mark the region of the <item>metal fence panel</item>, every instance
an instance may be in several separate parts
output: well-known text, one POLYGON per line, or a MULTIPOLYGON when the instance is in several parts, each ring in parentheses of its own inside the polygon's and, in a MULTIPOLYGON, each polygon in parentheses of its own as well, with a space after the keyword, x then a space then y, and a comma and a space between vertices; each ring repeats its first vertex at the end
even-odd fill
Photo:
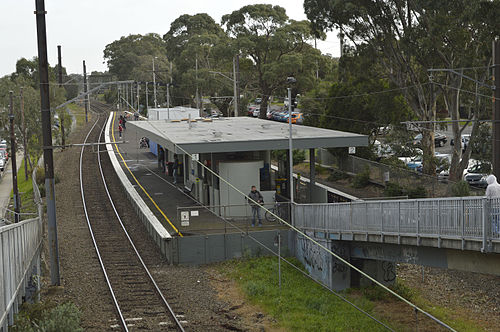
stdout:
POLYGON ((500 198, 489 200, 483 197, 466 197, 464 198, 450 198, 378 201, 367 201, 344 203, 307 204, 298 204, 294 206, 295 224, 300 228, 333 232, 345 232, 379 234, 396 234, 405 236, 426 237, 445 237, 458 239, 482 239, 485 235, 492 240, 500 240, 500 198), (483 223, 483 214, 486 219, 486 235, 483 223), (486 209, 482 206, 490 206, 486 209))

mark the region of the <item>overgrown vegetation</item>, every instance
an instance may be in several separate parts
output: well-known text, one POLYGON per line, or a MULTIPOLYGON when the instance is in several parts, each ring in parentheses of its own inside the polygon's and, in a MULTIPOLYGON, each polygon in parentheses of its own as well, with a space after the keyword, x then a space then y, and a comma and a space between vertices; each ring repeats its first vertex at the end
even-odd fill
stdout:
MULTIPOLYGON (((258 305, 274 318, 279 326, 289 331, 384 331, 382 327, 330 293, 326 290, 286 264, 282 264, 282 284, 281 293, 278 287, 278 263, 277 258, 263 258, 226 262, 221 265, 221 270, 237 282, 245 294, 253 303, 258 305)), ((364 299, 357 299, 357 305, 370 312, 374 308, 373 303, 364 299)), ((297 260, 292 259, 296 265, 301 265, 297 260)))
POLYGON ((365 167, 365 169, 361 172, 355 175, 353 179, 352 186, 355 188, 362 188, 368 186, 370 183, 370 171, 369 167, 365 167))
POLYGON ((403 187, 397 183, 391 182, 387 182, 384 191, 384 196, 388 197, 407 196, 409 199, 424 198, 428 196, 427 190, 424 186, 408 187, 403 187))
MULTIPOLYGON (((358 311, 305 276, 300 272, 286 264, 281 264, 282 278, 282 289, 278 288, 278 262, 276 258, 265 257, 230 261, 220 264, 219 271, 236 281, 241 290, 250 301, 276 320, 276 328, 293 331, 386 331, 383 327, 358 311)), ((406 331, 413 328, 413 321, 409 322, 406 317, 399 321, 389 312, 384 311, 384 305, 391 302, 400 303, 394 297, 379 287, 372 286, 366 288, 346 290, 343 295, 347 297, 358 306, 397 331, 406 331)), ((450 323, 453 328, 460 331, 483 331, 476 323, 462 317, 453 310, 441 307, 422 298, 418 291, 407 286, 403 280, 397 278, 395 283, 390 288, 397 293, 443 321, 450 323)), ((295 258, 289 259, 297 266, 303 267, 295 258)), ((426 327, 438 328, 432 324, 426 327)))
POLYGON ((460 181, 452 184, 450 188, 451 190, 451 196, 458 197, 463 197, 470 196, 470 187, 468 183, 464 180, 460 181))
MULTIPOLYGON (((19 168, 17 180, 18 180, 18 190, 20 195, 21 207, 21 213, 37 213, 37 208, 34 201, 32 180, 31 173, 27 175, 28 177, 27 181, 25 175, 24 162, 23 160, 19 168)), ((13 194, 10 198, 12 199, 13 194)), ((29 214, 27 217, 30 218, 29 214)))
POLYGON ((21 310, 15 319, 15 323, 11 328, 12 331, 17 332, 81 332, 84 330, 80 326, 80 310, 71 302, 57 305, 52 302, 39 302, 33 304, 25 303, 22 305, 21 310))

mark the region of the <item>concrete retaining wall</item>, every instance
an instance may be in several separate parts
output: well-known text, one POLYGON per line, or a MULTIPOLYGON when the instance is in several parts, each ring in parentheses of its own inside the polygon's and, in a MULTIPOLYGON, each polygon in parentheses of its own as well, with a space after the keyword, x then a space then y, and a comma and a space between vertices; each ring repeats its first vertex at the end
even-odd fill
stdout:
MULTIPOLYGON (((214 234, 198 236, 175 237, 173 240, 173 246, 172 251, 174 252, 173 259, 174 264, 194 265, 214 263, 236 258, 262 256, 268 256, 272 254, 255 241, 256 240, 268 247, 275 253, 278 253, 277 240, 278 230, 268 230, 264 231, 256 231, 249 234, 241 233, 214 234)), ((286 255, 290 254, 289 239, 290 230, 280 230, 281 238, 281 251, 282 255, 286 255)))

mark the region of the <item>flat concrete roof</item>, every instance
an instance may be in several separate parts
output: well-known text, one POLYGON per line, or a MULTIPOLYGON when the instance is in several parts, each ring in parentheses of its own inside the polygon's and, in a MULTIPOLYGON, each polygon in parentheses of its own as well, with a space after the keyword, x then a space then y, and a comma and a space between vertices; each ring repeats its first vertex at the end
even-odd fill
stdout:
MULTIPOLYGON (((288 149, 289 124, 285 123, 248 117, 239 117, 235 118, 225 118, 215 119, 210 122, 200 120, 191 123, 191 129, 187 121, 175 122, 165 120, 151 121, 131 121, 127 122, 128 129, 136 131, 139 137, 146 137, 173 152, 179 154, 183 154, 182 148, 189 153, 206 153, 275 150, 288 149)), ((352 133, 300 125, 292 125, 293 129, 292 136, 294 149, 322 148, 368 146, 368 136, 352 133)))

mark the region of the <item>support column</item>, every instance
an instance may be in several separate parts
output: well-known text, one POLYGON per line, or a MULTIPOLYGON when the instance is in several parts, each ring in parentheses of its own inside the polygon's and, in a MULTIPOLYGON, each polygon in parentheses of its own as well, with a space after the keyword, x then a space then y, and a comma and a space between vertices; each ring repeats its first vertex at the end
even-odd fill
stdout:
POLYGON ((316 161, 315 154, 315 150, 316 149, 313 148, 309 149, 310 171, 310 177, 309 175, 310 180, 309 187, 309 202, 313 204, 313 196, 315 184, 315 178, 316 174, 315 165, 316 161))
MULTIPOLYGON (((340 291, 351 287, 351 268, 339 260, 332 256, 331 271, 330 269, 331 287, 335 290, 340 291)), ((333 240, 331 243, 331 250, 336 254, 348 261, 350 261, 350 243, 342 241, 337 241, 333 240)))

